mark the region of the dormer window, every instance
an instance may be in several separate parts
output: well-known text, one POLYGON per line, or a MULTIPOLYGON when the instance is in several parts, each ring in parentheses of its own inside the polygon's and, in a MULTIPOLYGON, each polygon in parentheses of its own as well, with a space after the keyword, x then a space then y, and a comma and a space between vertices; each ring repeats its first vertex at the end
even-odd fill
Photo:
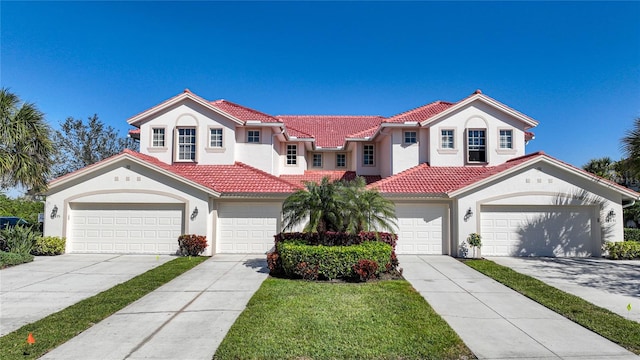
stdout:
POLYGON ((156 147, 160 148, 165 147, 165 128, 153 128, 152 131, 152 147, 156 147))
POLYGON ((177 145, 177 161, 195 161, 196 157, 196 129, 192 127, 187 128, 178 128, 177 131, 178 138, 177 145))
POLYGON ((415 131, 405 131, 404 134, 404 144, 407 145, 416 144, 417 142, 417 132, 415 131))
POLYGON ((483 129, 469 129, 467 133, 468 144, 467 148, 468 152, 467 157, 468 162, 486 162, 486 131, 483 129))
POLYGON ((248 130, 247 135, 247 142, 250 143, 260 143, 260 130, 248 130))
POLYGON ((512 140, 513 136, 513 131, 509 129, 503 129, 499 130, 499 148, 504 150, 513 149, 513 142, 512 140))
POLYGON ((366 166, 373 166, 375 165, 374 158, 375 160, 374 154, 375 156, 374 149, 375 149, 373 144, 365 144, 363 147, 363 165, 366 166))

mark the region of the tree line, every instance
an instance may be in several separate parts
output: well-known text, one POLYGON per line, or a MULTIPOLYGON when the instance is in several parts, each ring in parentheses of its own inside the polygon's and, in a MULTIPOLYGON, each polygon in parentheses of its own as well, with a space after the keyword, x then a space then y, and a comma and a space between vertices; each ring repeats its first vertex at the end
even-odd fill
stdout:
POLYGON ((43 113, 33 103, 25 102, 6 88, 1 88, 0 93, 0 187, 3 191, 18 186, 24 187, 31 194, 36 194, 46 190, 47 182, 52 179, 74 171, 119 153, 126 148, 134 148, 136 144, 129 138, 119 136, 116 129, 103 123, 96 113, 85 121, 69 117, 60 124, 60 129, 54 131, 46 121, 43 113))

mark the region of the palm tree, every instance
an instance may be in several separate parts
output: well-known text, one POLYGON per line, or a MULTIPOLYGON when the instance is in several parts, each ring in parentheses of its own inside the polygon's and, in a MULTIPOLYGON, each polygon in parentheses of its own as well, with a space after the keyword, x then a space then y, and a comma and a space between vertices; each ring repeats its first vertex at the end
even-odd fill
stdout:
POLYGON ((627 158, 624 162, 626 167, 632 174, 637 176, 640 175, 640 118, 636 118, 632 129, 626 132, 626 136, 622 138, 622 149, 626 154, 627 158))
POLYGON ((382 197, 378 191, 366 189, 366 184, 364 179, 360 177, 353 181, 344 183, 340 181, 331 182, 327 176, 319 184, 311 182, 305 183, 305 188, 289 196, 283 203, 283 230, 287 231, 306 221, 303 231, 308 232, 344 231, 355 233, 362 231, 379 230, 386 230, 393 231, 396 219, 394 206, 392 202, 382 197))
POLYGON ((0 175, 2 188, 7 188, 19 185, 38 191, 45 190, 48 177, 50 172, 51 158, 54 150, 50 137, 50 128, 44 120, 44 116, 33 103, 20 103, 20 98, 3 87, 0 91, 0 175))
POLYGON ((374 231, 384 230, 392 232, 397 228, 395 210, 395 206, 390 200, 386 199, 375 189, 367 189, 364 178, 359 177, 343 186, 343 195, 346 201, 346 206, 343 211, 345 222, 345 231, 353 233, 357 233, 361 231, 374 231))
POLYGON ((338 231, 342 228, 341 210, 341 201, 338 190, 339 186, 335 182, 331 182, 328 177, 324 177, 320 184, 313 182, 305 182, 305 189, 299 190, 285 199, 283 206, 283 230, 290 230, 305 221, 307 222, 303 230, 305 232, 317 232, 322 233, 328 231, 338 231))
POLYGON ((583 167, 584 170, 601 177, 611 180, 616 180, 616 166, 618 164, 608 157, 601 157, 603 158, 592 159, 586 164, 583 167))

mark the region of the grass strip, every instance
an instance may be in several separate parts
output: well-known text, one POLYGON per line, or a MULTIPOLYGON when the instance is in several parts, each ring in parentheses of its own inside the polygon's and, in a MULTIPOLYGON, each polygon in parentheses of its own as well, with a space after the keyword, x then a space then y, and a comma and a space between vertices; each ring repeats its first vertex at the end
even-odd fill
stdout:
POLYGON ((489 260, 464 260, 465 264, 539 303, 565 317, 637 354, 640 354, 640 323, 626 319, 606 309, 597 306, 581 298, 560 290, 532 277, 517 272, 507 267, 499 265, 489 260))
POLYGON ((219 347, 214 357, 218 360, 233 359, 454 359, 475 357, 458 336, 409 283, 403 280, 390 280, 356 284, 350 283, 311 282, 274 278, 268 278, 254 295, 219 347))
POLYGON ((35 359, 74 337, 97 323, 204 261, 209 257, 179 257, 113 287, 35 322, 24 326, 19 329, 0 338, 0 359, 35 359), (30 332, 34 333, 35 344, 27 345, 27 337, 30 332))

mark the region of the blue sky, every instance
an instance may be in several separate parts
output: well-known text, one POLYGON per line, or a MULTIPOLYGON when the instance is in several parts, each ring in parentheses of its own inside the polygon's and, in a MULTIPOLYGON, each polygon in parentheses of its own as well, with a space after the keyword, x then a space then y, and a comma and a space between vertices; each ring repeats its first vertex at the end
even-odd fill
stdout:
POLYGON ((125 135, 128 129, 126 119, 187 89, 209 100, 224 98, 270 114, 361 114, 390 116, 436 100, 458 101, 479 88, 486 94, 540 121, 535 138, 526 149, 528 153, 540 150, 579 167, 590 159, 605 156, 621 159, 620 141, 640 112, 640 2, 257 2, 16 2, 0 1, 0 83, 25 100, 35 102, 55 129, 66 117, 86 118, 94 113, 125 135))

